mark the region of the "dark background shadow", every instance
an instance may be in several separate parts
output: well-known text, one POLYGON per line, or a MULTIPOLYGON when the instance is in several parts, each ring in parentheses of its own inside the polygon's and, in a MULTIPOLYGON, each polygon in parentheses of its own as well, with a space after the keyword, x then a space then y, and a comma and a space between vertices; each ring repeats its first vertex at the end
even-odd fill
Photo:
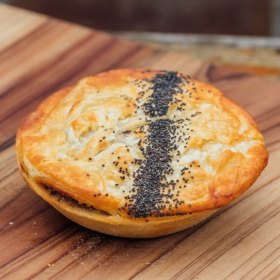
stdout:
POLYGON ((280 27, 279 24, 280 4, 280 0, 173 0, 64 0, 7 0, 2 2, 4 2, 35 11, 82 24, 99 29, 114 31, 150 31, 180 33, 228 34, 237 35, 253 35, 261 36, 278 35, 280 27))

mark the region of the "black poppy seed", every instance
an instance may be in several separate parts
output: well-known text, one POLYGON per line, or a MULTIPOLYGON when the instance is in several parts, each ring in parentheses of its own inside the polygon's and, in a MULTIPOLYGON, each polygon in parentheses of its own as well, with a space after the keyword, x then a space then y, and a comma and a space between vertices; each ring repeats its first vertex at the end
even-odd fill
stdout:
MULTIPOLYGON (((152 83, 149 89, 153 91, 149 97, 147 102, 142 105, 142 109, 147 116, 145 119, 147 123, 147 130, 143 126, 138 129, 141 132, 147 131, 147 137, 144 141, 138 141, 138 146, 144 157, 143 160, 134 160, 133 163, 138 164, 140 168, 135 172, 133 172, 134 182, 133 194, 129 194, 127 199, 129 203, 126 203, 124 208, 127 208, 129 215, 136 217, 147 217, 151 215, 155 216, 176 215, 173 213, 162 213, 161 210, 167 208, 172 211, 172 198, 179 195, 179 191, 175 194, 171 194, 171 188, 174 192, 176 183, 172 180, 168 183, 166 175, 175 173, 171 165, 172 158, 170 153, 179 147, 175 144, 176 139, 178 142, 184 141, 181 134, 177 137, 175 137, 176 126, 173 121, 166 118, 158 119, 152 119, 155 117, 161 117, 165 116, 171 103, 182 101, 174 96, 178 93, 189 93, 180 88, 180 85, 183 81, 188 83, 192 82, 180 76, 175 72, 168 72, 162 71, 151 79, 146 81, 152 83), (165 195, 168 191, 168 197, 165 195)), ((177 199, 173 200, 176 205, 176 208, 184 202, 177 199)), ((182 102, 179 106, 179 110, 183 110, 186 103, 182 102)), ((188 120, 181 119, 182 126, 185 126, 184 122, 188 120)), ((177 156, 180 156, 180 152, 177 150, 177 156)), ((119 170, 121 173, 125 171, 119 170)), ((147 92, 143 91, 143 94, 147 92)))
MULTIPOLYGON (((173 122, 167 119, 161 119, 152 121, 147 118, 148 124, 148 129, 147 146, 145 150, 142 146, 142 141, 138 142, 145 159, 141 161, 134 161, 140 165, 138 170, 134 173, 134 185, 136 188, 136 194, 131 196, 133 199, 133 204, 128 207, 129 214, 135 217, 146 217, 154 213, 159 214, 163 196, 160 190, 166 188, 167 185, 162 182, 166 174, 173 172, 173 171, 170 165, 171 159, 170 153, 175 147, 174 143, 175 139, 173 136, 175 133, 176 128, 173 122)), ((144 113, 150 117, 164 116, 167 112, 169 105, 172 100, 174 94, 178 93, 179 84, 182 80, 176 72, 162 72, 154 77, 151 82, 153 91, 151 96, 148 101, 143 106, 144 113)))
POLYGON ((148 101, 143 106, 144 113, 151 117, 162 116, 166 115, 169 105, 173 98, 173 95, 179 92, 179 85, 182 81, 182 77, 181 77, 175 72, 171 71, 169 72, 165 72, 157 74, 151 81, 152 85, 153 85, 151 89, 153 90, 152 94, 148 101))

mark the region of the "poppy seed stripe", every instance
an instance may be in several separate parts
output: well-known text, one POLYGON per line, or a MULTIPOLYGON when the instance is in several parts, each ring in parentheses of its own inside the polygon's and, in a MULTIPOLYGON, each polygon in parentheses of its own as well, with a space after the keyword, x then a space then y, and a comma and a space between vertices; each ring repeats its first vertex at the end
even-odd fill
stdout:
MULTIPOLYGON (((182 91, 179 85, 183 79, 175 72, 169 72, 161 72, 154 77, 151 81, 153 91, 147 102, 142 105, 143 110, 148 119, 148 124, 146 144, 146 148, 140 147, 145 158, 140 163, 139 169, 134 174, 134 184, 135 190, 133 194, 129 196, 128 212, 130 216, 138 218, 145 218, 151 216, 159 216, 163 215, 161 210, 166 208, 167 204, 173 202, 171 193, 167 198, 163 191, 172 186, 167 182, 166 175, 174 173, 170 163, 172 162, 171 152, 176 149, 175 139, 176 127, 173 121, 167 118, 157 118, 164 117, 167 113, 169 106, 173 99, 173 95, 182 91)), ((142 145, 141 141, 138 145, 142 145)))

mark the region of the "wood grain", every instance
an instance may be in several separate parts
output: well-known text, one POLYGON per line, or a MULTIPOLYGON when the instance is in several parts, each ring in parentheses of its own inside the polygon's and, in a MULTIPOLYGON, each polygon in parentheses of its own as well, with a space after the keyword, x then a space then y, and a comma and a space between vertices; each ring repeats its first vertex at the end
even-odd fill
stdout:
POLYGON ((280 168, 280 82, 269 80, 198 60, 175 53, 169 53, 132 42, 124 41, 102 33, 0 4, 0 100, 1 104, 0 119, 1 128, 0 133, 0 279, 197 279, 280 279, 280 168), (205 223, 189 230, 166 237, 149 240, 132 240, 112 237, 90 231, 71 222, 54 210, 27 188, 20 176, 16 164, 14 150, 15 133, 20 119, 33 109, 47 96, 57 89, 73 84, 81 77, 109 69, 122 67, 166 68, 178 70, 199 79, 213 83, 228 96, 246 108, 254 116, 265 136, 270 154, 269 165, 263 174, 249 191, 233 203, 222 209, 205 223))

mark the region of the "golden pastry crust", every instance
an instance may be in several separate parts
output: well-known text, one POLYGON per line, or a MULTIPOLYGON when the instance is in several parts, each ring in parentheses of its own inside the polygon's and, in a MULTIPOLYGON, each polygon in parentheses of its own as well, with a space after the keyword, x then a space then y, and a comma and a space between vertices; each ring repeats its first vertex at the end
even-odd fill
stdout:
POLYGON ((38 186, 47 186, 82 203, 114 216, 127 220, 145 223, 146 219, 174 219, 192 213, 214 210, 228 203, 248 189, 256 179, 267 164, 268 154, 265 148, 263 138, 250 115, 244 110, 222 95, 220 91, 212 86, 189 78, 174 72, 160 71, 149 71, 138 69, 124 69, 111 71, 83 79, 74 87, 62 90, 54 94, 46 100, 32 113, 24 119, 18 130, 17 137, 17 158, 22 171, 28 183, 38 186))

